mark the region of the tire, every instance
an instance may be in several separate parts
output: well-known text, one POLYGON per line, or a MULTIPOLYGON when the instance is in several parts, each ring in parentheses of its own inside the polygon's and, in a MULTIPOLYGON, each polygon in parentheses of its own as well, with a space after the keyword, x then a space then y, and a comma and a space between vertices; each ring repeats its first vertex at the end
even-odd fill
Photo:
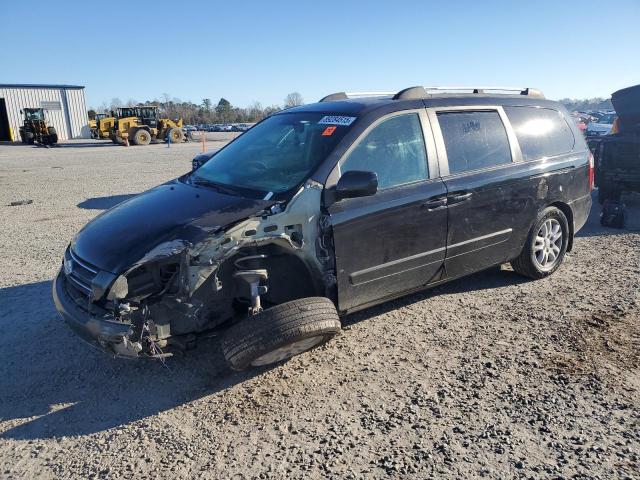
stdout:
POLYGON ((134 132, 132 138, 131 136, 133 145, 149 145, 151 142, 151 134, 147 130, 143 129, 139 129, 134 132))
POLYGON ((277 305, 232 326, 226 333, 222 343, 222 350, 228 365, 235 370, 243 370, 249 367, 275 364, 287 360, 295 355, 315 348, 327 342, 341 330, 341 324, 335 306, 327 297, 309 297, 291 301, 277 305))
POLYGON ((171 128, 167 133, 167 140, 170 139, 171 143, 182 143, 183 141, 183 134, 180 128, 171 128))
POLYGON ((539 214, 534 225, 530 231, 523 249, 519 257, 510 262, 513 269, 518 274, 534 279, 539 279, 549 276, 559 268, 563 261, 569 241, 570 232, 567 219, 562 211, 554 207, 548 207, 539 214), (560 226, 561 237, 556 238, 555 227, 560 226), (549 232, 549 237, 543 233, 545 226, 549 232), (548 252, 546 258, 547 264, 545 261, 545 251, 548 252), (545 239, 540 243, 540 238, 545 239), (548 257, 553 256, 553 261, 548 257))

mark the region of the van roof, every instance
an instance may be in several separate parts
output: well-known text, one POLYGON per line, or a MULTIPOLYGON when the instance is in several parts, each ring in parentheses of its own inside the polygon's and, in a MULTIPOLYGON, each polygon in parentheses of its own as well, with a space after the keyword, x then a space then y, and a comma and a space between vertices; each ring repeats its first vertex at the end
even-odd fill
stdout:
POLYGON ((363 115, 387 107, 396 106, 395 110, 401 110, 405 108, 416 108, 416 104, 423 103, 425 107, 476 106, 491 106, 495 105, 506 106, 537 106, 558 108, 558 103, 554 101, 521 95, 493 94, 455 94, 443 93, 417 99, 401 100, 386 96, 379 96, 350 98, 312 103, 284 110, 279 113, 316 112, 330 112, 335 114, 352 115, 363 115))

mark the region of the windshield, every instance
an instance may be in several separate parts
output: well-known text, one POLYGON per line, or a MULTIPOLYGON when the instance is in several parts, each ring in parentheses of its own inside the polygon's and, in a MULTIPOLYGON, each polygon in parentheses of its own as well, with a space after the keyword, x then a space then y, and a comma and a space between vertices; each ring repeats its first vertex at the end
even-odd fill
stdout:
POLYGON ((25 112, 27 120, 31 121, 35 121, 44 120, 43 110, 41 109, 25 109, 25 112))
POLYGON ((322 113, 302 113, 279 114, 270 117, 241 135, 191 175, 192 183, 212 183, 258 191, 265 195, 286 192, 303 182, 317 165, 324 160, 351 127, 355 117, 329 116, 322 113))
POLYGON ((155 118, 156 116, 157 109, 153 108, 145 107, 141 107, 139 110, 140 114, 139 116, 143 118, 155 118))
POLYGON ((137 113, 135 108, 120 108, 118 112, 118 114, 119 118, 136 117, 137 117, 137 113))

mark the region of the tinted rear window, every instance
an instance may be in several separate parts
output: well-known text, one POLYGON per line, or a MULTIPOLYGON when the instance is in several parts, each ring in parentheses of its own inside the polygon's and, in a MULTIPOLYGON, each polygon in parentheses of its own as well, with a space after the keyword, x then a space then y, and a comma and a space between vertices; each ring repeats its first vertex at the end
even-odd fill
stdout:
POLYGON ((514 129, 525 161, 535 160, 567 153, 573 150, 575 140, 572 131, 564 118, 559 111, 546 108, 524 107, 503 107, 514 129))
POLYGON ((463 112, 442 112, 437 114, 447 153, 450 174, 454 174, 508 163, 512 161, 509 143, 505 128, 497 111, 465 111, 463 112))

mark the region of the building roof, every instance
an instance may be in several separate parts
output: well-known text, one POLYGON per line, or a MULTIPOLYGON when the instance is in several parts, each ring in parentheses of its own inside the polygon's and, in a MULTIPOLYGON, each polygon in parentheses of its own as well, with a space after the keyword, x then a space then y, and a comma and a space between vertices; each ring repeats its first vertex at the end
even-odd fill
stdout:
POLYGON ((44 89, 84 89, 84 86, 75 85, 53 84, 0 84, 0 88, 21 88, 44 89))

